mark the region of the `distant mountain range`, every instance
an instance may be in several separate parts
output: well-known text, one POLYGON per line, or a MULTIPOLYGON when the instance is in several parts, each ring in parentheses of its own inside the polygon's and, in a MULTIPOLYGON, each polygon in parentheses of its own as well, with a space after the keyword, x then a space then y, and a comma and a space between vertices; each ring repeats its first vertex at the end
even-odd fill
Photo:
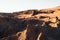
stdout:
POLYGON ((44 9, 38 10, 33 10, 35 9, 22 11, 18 12, 6 13, 0 13, 0 40, 60 40, 60 6, 56 6, 58 7, 44 9))

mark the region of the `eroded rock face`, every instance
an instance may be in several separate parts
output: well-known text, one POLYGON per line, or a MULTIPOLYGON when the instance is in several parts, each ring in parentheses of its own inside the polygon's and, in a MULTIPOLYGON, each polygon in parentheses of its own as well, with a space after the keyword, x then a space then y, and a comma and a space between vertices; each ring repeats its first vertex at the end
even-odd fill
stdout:
POLYGON ((4 13, 6 14, 2 13, 4 14, 0 13, 0 40, 60 40, 60 5, 59 7, 51 8, 39 10, 30 10, 18 12, 8 13, 4 13))

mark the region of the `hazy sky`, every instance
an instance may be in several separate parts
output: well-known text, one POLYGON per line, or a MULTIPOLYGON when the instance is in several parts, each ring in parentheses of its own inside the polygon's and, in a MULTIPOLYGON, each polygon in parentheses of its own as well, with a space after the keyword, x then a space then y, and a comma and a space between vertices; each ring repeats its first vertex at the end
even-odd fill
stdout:
POLYGON ((10 12, 19 11, 32 9, 38 9, 39 10, 40 9, 49 8, 57 6, 60 6, 60 1, 58 0, 0 0, 0 12, 10 12))

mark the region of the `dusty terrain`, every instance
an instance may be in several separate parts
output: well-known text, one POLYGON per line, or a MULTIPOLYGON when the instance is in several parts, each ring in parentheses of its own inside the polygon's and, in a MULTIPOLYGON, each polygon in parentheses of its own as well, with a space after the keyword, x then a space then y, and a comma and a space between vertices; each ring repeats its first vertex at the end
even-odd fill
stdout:
POLYGON ((28 10, 19 12, 7 13, 2 13, 4 14, 0 13, 0 40, 60 40, 60 6, 57 7, 51 8, 50 8, 38 10, 28 10))

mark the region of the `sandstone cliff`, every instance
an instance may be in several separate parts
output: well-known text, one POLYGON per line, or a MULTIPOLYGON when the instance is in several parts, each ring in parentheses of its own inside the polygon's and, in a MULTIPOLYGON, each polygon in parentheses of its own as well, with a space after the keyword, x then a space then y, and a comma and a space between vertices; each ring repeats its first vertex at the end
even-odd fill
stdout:
POLYGON ((0 13, 0 40, 60 40, 60 6, 52 8, 37 10, 28 10, 19 12, 7 13, 0 13))

